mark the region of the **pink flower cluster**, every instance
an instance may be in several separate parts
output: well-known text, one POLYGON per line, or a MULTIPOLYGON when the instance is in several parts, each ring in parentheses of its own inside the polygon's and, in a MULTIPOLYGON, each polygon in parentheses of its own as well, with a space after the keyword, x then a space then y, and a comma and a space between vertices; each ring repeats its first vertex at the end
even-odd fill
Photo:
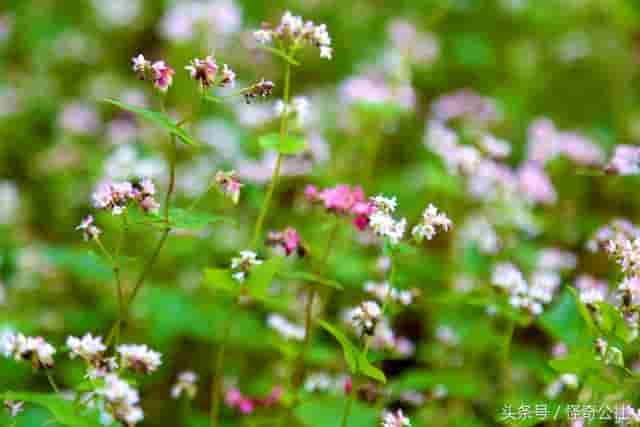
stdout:
POLYGON ((236 388, 229 389, 226 393, 225 402, 228 407, 237 409, 241 414, 252 414, 257 408, 274 406, 279 403, 283 393, 282 386, 274 386, 267 397, 261 398, 250 397, 242 394, 240 390, 236 388))
POLYGON ((155 186, 150 179, 146 178, 136 183, 126 182, 118 182, 106 181, 101 183, 92 195, 93 205, 98 209, 111 210, 113 215, 121 215, 130 201, 136 201, 145 212, 157 212, 160 204, 155 201, 154 196, 156 191, 155 186))
POLYGON ((162 61, 157 61, 153 63, 149 61, 141 54, 140 54, 132 59, 133 65, 133 70, 141 80, 147 80, 152 81, 155 87, 162 92, 166 92, 171 85, 173 81, 174 70, 162 61))
POLYGON ((601 165, 604 161, 604 153, 602 149, 587 138, 575 132, 559 131, 551 120, 544 118, 533 120, 528 129, 528 160, 541 163, 541 164, 558 156, 563 155, 580 165, 588 166, 593 165, 601 165))
POLYGON ((374 212, 375 208, 373 204, 366 198, 364 192, 360 186, 356 186, 352 187, 344 184, 340 184, 332 188, 327 188, 320 191, 313 185, 306 186, 305 195, 312 203, 322 204, 328 210, 336 214, 350 214, 355 215, 353 223, 361 232, 366 228, 369 222, 369 216, 374 212))
POLYGON ((280 246, 284 249, 287 256, 295 252, 297 252, 299 256, 304 256, 306 252, 304 248, 301 244, 301 240, 297 230, 291 227, 287 227, 282 231, 272 231, 268 234, 267 243, 272 246, 280 246))
POLYGON ((494 100, 480 95, 474 91, 469 89, 462 89, 440 97, 432 105, 432 113, 438 120, 447 121, 454 119, 468 119, 480 122, 492 122, 498 120, 499 116, 497 110, 494 100))

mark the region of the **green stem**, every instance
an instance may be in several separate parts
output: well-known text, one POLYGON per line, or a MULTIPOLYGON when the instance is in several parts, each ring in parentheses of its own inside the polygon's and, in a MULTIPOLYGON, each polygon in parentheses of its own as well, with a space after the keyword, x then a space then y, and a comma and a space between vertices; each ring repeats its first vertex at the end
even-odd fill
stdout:
POLYGON ((49 371, 50 370, 46 370, 46 375, 49 383, 55 393, 59 393, 59 389, 53 377, 49 371))
MULTIPOLYGON (((359 382, 358 377, 356 372, 353 376, 352 384, 352 388, 350 392, 349 397, 345 405, 341 423, 341 427, 347 427, 349 418, 351 414, 353 403, 359 387, 359 382)), ((362 349, 363 357, 367 357, 369 346, 369 337, 366 337, 365 340, 364 349, 362 349)))
POLYGON ((513 320, 509 320, 507 325, 507 329, 505 335, 502 350, 501 360, 503 373, 504 385, 504 390, 507 391, 509 390, 511 382, 511 373, 509 360, 510 358, 510 354, 511 344, 513 337, 515 329, 515 323, 513 320))
POLYGON ((176 155, 176 148, 175 137, 171 135, 171 153, 169 157, 170 173, 168 188, 165 196, 164 207, 164 217, 165 227, 159 240, 152 254, 135 283, 133 289, 126 302, 122 307, 122 316, 116 322, 112 328, 105 344, 109 346, 110 340, 126 321, 130 307, 152 269, 157 259, 159 254, 167 239, 171 231, 170 220, 169 216, 171 199, 175 188, 175 183, 176 175, 175 171, 176 155))
MULTIPOLYGON (((309 285, 308 287, 307 298, 305 306, 305 334, 302 349, 298 356, 293 373, 293 394, 292 405, 296 405, 298 400, 300 390, 305 374, 305 363, 310 347, 313 329, 313 305, 316 292, 315 286, 309 285)), ((328 238, 322 255, 316 268, 314 268, 316 274, 321 274, 326 267, 330 254, 333 243, 335 239, 339 224, 338 220, 334 218, 334 223, 328 238)), ((286 411, 284 415, 285 420, 287 415, 286 411)))
MULTIPOLYGON (((263 205, 255 226, 253 238, 251 242, 251 247, 255 249, 258 245, 264 221, 268 211, 279 178, 283 155, 279 152, 277 156, 276 164, 272 176, 263 205)), ((291 74, 291 65, 289 62, 285 62, 285 72, 284 85, 283 100, 285 108, 281 117, 280 130, 280 141, 284 141, 288 131, 288 118, 289 98, 291 74)))
POLYGON ((222 371, 226 347, 228 341, 230 336, 234 317, 239 306, 239 301, 235 301, 223 326, 223 337, 216 357, 211 388, 211 408, 210 423, 211 427, 216 427, 218 424, 218 418, 220 398, 223 386, 222 377, 222 371))

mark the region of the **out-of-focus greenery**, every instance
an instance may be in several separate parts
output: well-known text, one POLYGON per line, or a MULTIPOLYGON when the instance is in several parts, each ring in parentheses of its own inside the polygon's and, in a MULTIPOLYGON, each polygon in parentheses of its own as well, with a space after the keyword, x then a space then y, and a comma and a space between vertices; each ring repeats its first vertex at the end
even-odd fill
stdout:
MULTIPOLYGON (((466 241, 457 225, 482 204, 468 195, 463 178, 449 174, 442 161, 424 147, 423 136, 434 99, 466 87, 494 100, 500 117, 490 131, 512 143, 513 153, 506 163, 515 167, 527 157, 527 129, 535 118, 549 117, 559 129, 579 130, 609 155, 616 144, 640 144, 640 96, 637 71, 640 58, 640 2, 619 0, 375 0, 207 1, 202 3, 238 8, 239 29, 227 34, 211 23, 189 41, 164 37, 161 22, 180 0, 3 0, 0 10, 0 326, 43 337, 61 347, 69 334, 107 334, 118 313, 113 273, 97 247, 84 241, 74 228, 91 209, 90 195, 102 178, 149 170, 163 194, 166 185, 165 136, 161 128, 126 115, 102 99, 141 98, 158 110, 158 97, 132 73, 130 59, 142 51, 148 58, 163 59, 177 70, 174 84, 167 94, 168 113, 183 116, 196 112, 199 122, 187 127, 200 143, 200 149, 179 146, 177 206, 186 207, 204 193, 217 169, 241 169, 248 161, 264 169, 258 138, 278 129, 274 120, 247 126, 244 117, 271 110, 271 100, 245 107, 241 98, 220 104, 201 102, 197 87, 182 68, 190 59, 212 53, 235 70, 239 81, 248 84, 263 77, 276 82, 275 99, 282 91, 281 60, 254 48, 250 33, 264 21, 277 22, 285 9, 327 25, 333 41, 334 60, 321 60, 315 50, 305 51, 292 77, 292 94, 310 96, 314 126, 331 154, 300 175, 282 177, 267 222, 267 230, 294 226, 312 250, 323 247, 332 221, 322 212, 310 209, 302 196, 306 185, 362 184, 366 193, 396 195, 401 215, 414 221, 430 201, 454 220, 454 230, 397 257, 397 287, 420 289, 419 301, 396 317, 393 327, 416 344, 415 354, 406 360, 373 356, 388 378, 386 404, 398 404, 402 391, 417 390, 428 397, 417 409, 402 402, 415 426, 495 426, 504 402, 564 404, 589 401, 602 402, 620 385, 621 398, 633 404, 637 394, 618 370, 599 377, 550 400, 544 390, 566 369, 549 366, 551 345, 564 341, 571 354, 591 354, 593 339, 569 288, 579 273, 616 280, 616 270, 602 253, 592 254, 583 249, 594 231, 615 216, 638 220, 640 200, 635 201, 639 178, 595 174, 563 158, 554 159, 546 168, 558 194, 557 203, 528 210, 541 232, 530 236, 505 232, 515 242, 496 255, 483 254, 466 241), (388 25, 403 18, 436 41, 440 49, 430 63, 410 65, 410 82, 417 98, 411 112, 363 110, 344 116, 346 102, 339 92, 343 81, 369 68, 384 69, 384 52, 390 52, 388 25), (498 304, 488 282, 495 261, 511 261, 531 272, 541 248, 558 247, 578 254, 577 270, 563 276, 563 287, 542 315, 517 325, 506 362, 502 358, 509 319, 523 320, 506 308, 493 317, 486 313, 498 304), (469 276, 487 293, 471 296, 453 290, 455 281, 469 276), (455 344, 437 337, 443 325, 455 334, 455 344)), ((140 383, 146 426, 206 426, 214 359, 232 303, 228 296, 202 284, 203 270, 228 266, 228 261, 247 245, 266 190, 265 179, 246 179, 239 208, 212 190, 200 199, 197 210, 234 219, 236 223, 216 223, 172 234, 132 310, 121 341, 143 343, 163 353, 163 366, 140 383), (177 372, 189 369, 200 374, 200 391, 190 411, 169 396, 177 372)), ((281 310, 303 324, 300 283, 279 278, 275 283, 277 300, 251 303, 236 313, 223 373, 250 395, 266 395, 273 385, 286 385, 299 345, 284 341, 264 322, 269 312, 281 310)), ((381 247, 361 244, 359 232, 343 221, 324 275, 344 286, 343 292, 320 291, 327 318, 340 319, 341 311, 362 301, 364 281, 385 279, 377 267, 381 247)), ((307 394, 295 411, 297 422, 312 427, 339 426, 345 396, 307 394)), ((153 229, 133 226, 123 252, 123 282, 131 285, 159 236, 153 229)), ((0 357, 0 391, 49 391, 46 377, 25 365, 0 357)), ((307 362, 312 371, 347 372, 339 346, 329 334, 316 328, 307 362)), ((64 389, 80 382, 84 373, 79 364, 59 355, 54 376, 64 389)), ((224 426, 277 425, 268 409, 248 418, 224 407, 224 426)), ((382 403, 359 401, 355 406, 351 426, 377 426, 382 403)), ((17 426, 58 426, 41 406, 31 404, 17 419, 17 426)), ((119 219, 103 213, 97 215, 106 247, 116 245, 119 219)), ((625 346, 627 366, 637 359, 637 345, 625 346)), ((514 206, 492 209, 495 225, 514 206)), ((3 411, 0 425, 11 422, 3 411)))

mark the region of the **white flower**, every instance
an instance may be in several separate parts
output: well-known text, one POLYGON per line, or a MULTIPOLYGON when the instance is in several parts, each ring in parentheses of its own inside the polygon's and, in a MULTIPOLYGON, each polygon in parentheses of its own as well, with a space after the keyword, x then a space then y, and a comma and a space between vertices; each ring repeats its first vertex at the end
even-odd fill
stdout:
POLYGON ((422 214, 422 218, 420 223, 413 227, 412 232, 412 236, 419 242, 425 239, 430 240, 435 236, 438 227, 447 232, 451 226, 451 220, 442 212, 439 213, 437 208, 433 205, 429 204, 422 214))
POLYGON ((320 49, 320 57, 323 58, 328 59, 332 59, 333 52, 333 48, 332 48, 328 46, 321 46, 320 49))
POLYGON ((177 399, 184 393, 190 399, 194 399, 197 392, 198 375, 191 371, 182 371, 178 376, 177 382, 173 386, 171 390, 171 394, 172 398, 177 399))
POLYGON ((521 292, 525 292, 527 288, 527 284, 521 272, 511 263, 499 263, 494 268, 492 274, 492 283, 496 286, 503 288, 512 293, 521 292))
POLYGON ((296 325, 290 322, 284 317, 278 314, 270 314, 267 320, 267 323, 269 327, 275 330, 280 334, 287 340, 291 339, 295 340, 300 341, 304 340, 305 336, 305 328, 301 326, 296 325))
POLYGON ((6 357, 12 357, 15 361, 31 360, 34 369, 51 368, 54 364, 53 356, 56 352, 55 348, 41 337, 27 337, 22 334, 14 334, 10 332, 5 332, 0 339, 0 352, 6 357))
POLYGON ((414 296, 417 294, 417 290, 399 290, 394 288, 390 288, 388 282, 378 283, 367 281, 364 286, 365 291, 375 296, 380 301, 384 303, 388 299, 399 303, 405 306, 410 305, 413 301, 414 296))
POLYGON ((232 258, 231 263, 231 270, 240 270, 233 273, 232 275, 236 281, 242 283, 246 277, 246 276, 255 265, 259 265, 263 263, 263 261, 257 258, 257 254, 254 251, 245 250, 240 252, 240 256, 232 258))
POLYGON ((81 339, 70 335, 67 339, 66 344, 70 351, 69 355, 71 359, 79 357, 88 361, 92 362, 100 359, 106 348, 102 341, 102 336, 93 337, 90 333, 86 333, 81 339))
POLYGON ((23 408, 24 402, 20 401, 4 400, 4 404, 5 406, 9 411, 10 417, 15 418, 18 414, 24 410, 23 408))
POLYGON ((272 30, 267 30, 262 29, 254 31, 253 35, 256 40, 257 41, 262 44, 270 44, 272 41, 272 30))
POLYGON ((379 195, 371 198, 371 199, 375 206, 377 210, 384 212, 389 214, 394 212, 397 206, 397 202, 395 197, 388 198, 381 195, 379 195))
POLYGON ((373 335, 376 326, 379 321, 382 314, 380 307, 375 301, 366 301, 349 311, 346 316, 347 320, 359 335, 373 335))
MULTIPOLYGON (((104 386, 96 390, 96 394, 104 397, 108 404, 106 408, 111 416, 120 421, 132 426, 140 422, 144 418, 144 414, 142 410, 138 405, 140 400, 138 391, 130 386, 127 382, 121 379, 116 374, 110 374, 105 376, 105 382, 104 386)), ((109 417, 104 417, 104 421, 109 420, 109 417)))
POLYGON ((385 411, 383 415, 382 427, 410 427, 411 425, 409 418, 404 415, 402 410, 399 409, 395 412, 385 411))
POLYGON ((124 368, 130 368, 134 371, 148 373, 155 371, 161 364, 161 354, 150 349, 145 345, 135 345, 119 345, 116 350, 120 354, 121 360, 121 366, 124 368))

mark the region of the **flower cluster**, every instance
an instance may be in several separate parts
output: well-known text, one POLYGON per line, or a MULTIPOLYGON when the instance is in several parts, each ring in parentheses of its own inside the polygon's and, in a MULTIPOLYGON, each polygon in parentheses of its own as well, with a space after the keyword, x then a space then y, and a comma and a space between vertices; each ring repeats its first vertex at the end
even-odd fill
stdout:
POLYGON ((190 74, 191 78, 199 82, 202 89, 205 90, 213 86, 228 87, 234 87, 236 74, 229 68, 227 64, 224 64, 219 76, 218 74, 219 68, 213 56, 208 56, 204 59, 194 58, 185 68, 190 74))
POLYGON ((382 316, 382 311, 379 305, 374 301, 364 301, 358 306, 352 309, 347 312, 345 318, 355 330, 359 336, 372 335, 374 334, 376 327, 382 316))
POLYGON ((343 375, 333 376, 325 372, 317 372, 309 374, 304 383, 304 389, 308 392, 329 392, 335 394, 349 394, 352 386, 350 377, 343 375))
POLYGON ((271 95, 273 91, 275 84, 271 81, 266 81, 263 77, 260 81, 254 84, 245 90, 243 94, 247 104, 250 104, 254 101, 259 98, 265 98, 271 95))
POLYGON ((420 223, 413 227, 411 233, 415 240, 419 242, 423 241, 424 239, 431 240, 436 234, 438 227, 447 232, 451 226, 451 220, 447 217, 445 213, 439 212, 437 208, 430 203, 424 211, 420 223))
POLYGON ((384 350, 389 351, 394 355, 406 358, 412 356, 415 351, 415 344, 408 338, 403 336, 399 336, 394 332, 386 318, 382 318, 377 323, 374 331, 372 335, 371 347, 377 350, 384 350))
POLYGON ((32 365, 34 369, 48 369, 54 367, 54 361, 53 356, 56 352, 55 348, 41 337, 27 337, 20 333, 16 334, 9 332, 5 332, 0 338, 0 353, 8 358, 12 358, 17 361, 31 361, 32 365))
POLYGON ((551 271, 539 270, 530 275, 528 283, 524 277, 520 270, 511 263, 499 263, 494 266, 492 274, 492 284, 497 287, 504 289, 509 295, 509 303, 513 306, 519 308, 523 308, 533 315, 538 315, 542 313, 544 304, 548 304, 552 299, 561 282, 560 277, 556 272, 551 271))
POLYGON ((370 281, 367 281, 364 286, 365 291, 375 296, 379 301, 383 303, 389 300, 400 304, 404 306, 412 305, 413 300, 419 293, 418 289, 406 290, 399 290, 390 286, 388 282, 378 283, 370 281))
POLYGON ((69 355, 71 359, 78 357, 86 361, 90 364, 94 364, 102 360, 104 351, 106 350, 106 346, 102 343, 102 337, 98 336, 94 337, 89 333, 80 338, 71 335, 67 339, 66 344, 70 351, 69 355))
POLYGON ((283 392, 281 386, 274 386, 267 397, 263 398, 256 398, 243 395, 239 389, 235 388, 231 388, 226 392, 225 401, 228 407, 235 408, 243 414, 249 414, 254 412, 258 407, 268 407, 276 405, 279 403, 283 392))
POLYGON ((392 215, 396 208, 397 204, 395 197, 389 198, 379 195, 371 198, 373 209, 368 218, 368 226, 373 230, 376 235, 387 239, 393 245, 397 244, 403 237, 406 229, 407 221, 403 218, 397 221, 392 215))
POLYGON ((301 240, 297 230, 291 227, 287 227, 282 231, 270 231, 267 237, 267 244, 274 247, 279 246, 283 248, 287 256, 295 252, 300 256, 305 256, 306 252, 306 248, 301 244, 301 240))
POLYGON ((147 345, 141 345, 129 344, 127 345, 120 345, 116 349, 120 356, 122 368, 128 368, 135 372, 144 373, 146 374, 155 371, 161 364, 161 354, 148 348, 147 345))
POLYGON ((115 374, 109 374, 104 377, 104 385, 96 390, 96 396, 104 398, 104 411, 102 412, 104 424, 111 424, 114 420, 122 422, 129 426, 133 426, 143 420, 144 416, 143 410, 139 406, 140 399, 138 391, 129 385, 129 383, 119 377, 115 374))
POLYGON ((383 414, 382 427, 411 427, 411 423, 408 417, 406 417, 401 409, 394 412, 386 411, 383 414))
POLYGON ((597 303, 606 301, 609 297, 609 289, 608 284, 606 281, 594 279, 593 277, 586 275, 581 275, 576 278, 575 285, 579 292, 579 298, 581 302, 587 306, 592 307, 597 303))
POLYGON ((638 146, 621 144, 616 146, 612 157, 607 167, 608 171, 621 175, 635 175, 640 174, 640 147, 638 146))
POLYGON ((254 36, 257 41, 262 44, 270 44, 275 40, 295 50, 299 48, 303 43, 307 43, 319 48, 321 58, 331 59, 333 51, 331 47, 331 39, 329 35, 325 24, 316 25, 311 21, 304 22, 302 17, 293 15, 287 10, 282 17, 279 25, 272 29, 268 24, 264 24, 262 28, 254 32, 254 36))
POLYGON ((239 257, 232 258, 231 263, 231 268, 234 272, 233 277, 238 283, 243 283, 250 271, 255 265, 259 265, 263 263, 263 261, 257 258, 257 254, 252 251, 247 250, 239 252, 239 257))
POLYGON ((198 388, 197 385, 198 379, 198 375, 191 371, 184 371, 179 374, 176 383, 172 386, 171 390, 171 394, 172 398, 177 399, 184 395, 189 399, 194 399, 197 393, 198 388))
POLYGON ((218 171, 215 176, 215 181, 225 196, 232 200, 234 204, 238 204, 241 189, 243 185, 240 181, 237 172, 233 171, 218 171))
POLYGON ((165 93, 171 85, 173 81, 174 70, 162 61, 152 62, 148 60, 141 54, 140 54, 132 59, 133 65, 133 71, 135 72, 139 79, 151 81, 158 90, 165 93))
POLYGON ((269 314, 267 321, 268 326, 279 333, 283 337, 287 340, 294 339, 292 340, 300 341, 304 340, 305 336, 305 327, 294 324, 284 317, 278 314, 269 314))
POLYGON ((154 198, 156 191, 155 186, 150 179, 145 178, 137 182, 132 183, 127 181, 121 182, 104 181, 99 185, 92 195, 93 204, 96 209, 106 210, 110 210, 113 215, 119 215, 123 213, 130 201, 137 202, 140 207, 146 212, 157 212, 160 205, 154 198))

